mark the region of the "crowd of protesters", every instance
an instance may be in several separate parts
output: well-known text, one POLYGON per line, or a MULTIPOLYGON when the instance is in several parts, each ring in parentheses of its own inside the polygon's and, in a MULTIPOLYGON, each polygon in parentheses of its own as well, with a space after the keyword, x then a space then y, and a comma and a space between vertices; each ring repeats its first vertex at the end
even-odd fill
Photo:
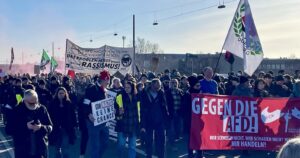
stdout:
MULTIPOLYGON (((136 158, 136 143, 138 138, 144 147, 148 158, 155 154, 160 158, 164 158, 166 142, 173 150, 177 150, 175 143, 180 140, 186 140, 188 147, 191 122, 191 93, 257 97, 300 97, 300 71, 296 71, 293 75, 286 74, 283 69, 276 73, 272 72, 262 72, 250 77, 240 72, 223 75, 214 74, 212 67, 206 67, 201 74, 193 74, 189 76, 182 75, 176 70, 166 70, 162 73, 158 74, 150 72, 134 76, 127 74, 121 78, 110 76, 108 71, 101 71, 99 75, 92 76, 83 74, 76 74, 73 78, 59 74, 44 74, 33 76, 27 74, 21 75, 10 75, 1 77, 0 86, 0 96, 1 112, 5 114, 6 133, 13 137, 15 154, 15 158, 39 158, 76 157, 73 150, 80 150, 80 157, 100 158, 104 155, 109 139, 109 130, 106 124, 94 126, 95 119, 92 114, 91 103, 107 98, 107 90, 116 93, 115 110, 116 125, 115 129, 118 134, 116 150, 119 156, 132 158, 136 158), (78 127, 80 131, 80 149, 76 149, 75 143, 78 136, 77 131, 78 127), (125 152, 125 145, 128 138, 128 152, 125 152)), ((202 151, 193 151, 188 148, 188 157, 202 157, 202 151)))

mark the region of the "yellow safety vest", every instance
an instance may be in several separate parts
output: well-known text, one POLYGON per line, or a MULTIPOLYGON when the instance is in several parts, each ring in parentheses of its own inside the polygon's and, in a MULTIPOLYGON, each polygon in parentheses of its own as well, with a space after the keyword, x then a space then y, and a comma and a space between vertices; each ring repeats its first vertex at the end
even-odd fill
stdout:
MULTIPOLYGON (((123 105, 122 94, 118 94, 120 95, 117 95, 116 100, 116 102, 118 106, 118 108, 123 108, 123 105)), ((138 121, 140 122, 140 101, 137 102, 138 117, 138 121)))

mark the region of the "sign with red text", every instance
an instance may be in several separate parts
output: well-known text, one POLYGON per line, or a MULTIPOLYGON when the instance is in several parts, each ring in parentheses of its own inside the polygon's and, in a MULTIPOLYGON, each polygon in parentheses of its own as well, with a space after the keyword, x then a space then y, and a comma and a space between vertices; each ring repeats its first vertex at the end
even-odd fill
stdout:
POLYGON ((190 142, 190 148, 197 150, 226 150, 237 149, 242 150, 246 149, 257 150, 276 150, 290 138, 294 137, 300 134, 300 99, 282 98, 259 98, 241 97, 229 96, 209 95, 193 94, 191 107, 192 115, 190 142))
POLYGON ((105 123, 109 122, 110 121, 115 119, 115 115, 114 104, 115 99, 112 97, 110 98, 109 98, 94 102, 91 103, 92 108, 92 112, 94 119, 95 117, 94 126, 96 126, 105 123))

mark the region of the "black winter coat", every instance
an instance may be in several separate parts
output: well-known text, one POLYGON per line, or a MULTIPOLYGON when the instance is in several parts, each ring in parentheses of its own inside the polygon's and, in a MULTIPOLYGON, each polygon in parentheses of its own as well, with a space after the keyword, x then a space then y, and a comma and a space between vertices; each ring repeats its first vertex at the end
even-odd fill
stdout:
MULTIPOLYGON (((122 100, 124 112, 122 115, 120 115, 119 110, 119 108, 118 101, 115 102, 116 116, 116 122, 117 120, 116 129, 114 129, 118 132, 121 132, 128 136, 130 136, 134 134, 137 135, 139 131, 139 113, 137 96, 133 96, 131 101, 129 97, 124 91, 117 95, 122 97, 122 100)), ((118 96, 117 99, 119 99, 118 96)))
POLYGON ((30 153, 35 147, 36 151, 36 156, 46 158, 47 156, 48 136, 52 130, 52 123, 47 110, 45 106, 41 105, 36 109, 34 110, 29 110, 23 102, 17 106, 13 111, 14 115, 12 122, 12 129, 11 129, 14 142, 15 152, 15 158, 23 158, 30 157, 30 153), (33 131, 29 130, 26 123, 32 121, 33 119, 35 123, 39 123, 42 125, 41 129, 33 133, 33 131))
POLYGON ((75 127, 77 126, 77 122, 76 118, 75 109, 73 105, 70 101, 64 101, 63 103, 64 107, 60 107, 60 103, 58 99, 54 99, 49 106, 49 112, 51 119, 53 123, 53 130, 49 137, 50 144, 57 145, 61 145, 62 135, 62 130, 63 130, 67 133, 69 141, 70 144, 74 144, 76 138, 75 131, 75 127))
POLYGON ((145 90, 141 93, 141 128, 152 128, 156 127, 160 125, 166 126, 168 119, 169 115, 167 106, 164 92, 161 90, 159 90, 156 98, 152 98, 150 92, 150 88, 145 90))

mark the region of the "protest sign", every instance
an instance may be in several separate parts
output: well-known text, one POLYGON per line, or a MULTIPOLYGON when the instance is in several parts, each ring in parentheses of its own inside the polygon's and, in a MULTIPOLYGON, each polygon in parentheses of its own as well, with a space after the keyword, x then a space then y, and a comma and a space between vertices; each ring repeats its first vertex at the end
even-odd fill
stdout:
POLYGON ((66 69, 71 69, 77 72, 84 73, 98 74, 100 70, 106 69, 112 74, 118 72, 124 75, 127 73, 132 73, 133 59, 133 48, 127 48, 113 47, 105 45, 99 48, 82 48, 73 43, 67 39, 66 44, 66 52, 65 56, 66 60, 66 69))
POLYGON ((192 115, 190 143, 190 147, 193 149, 212 150, 229 150, 233 149, 246 150, 250 149, 257 150, 276 150, 290 138, 294 137, 300 134, 300 99, 282 98, 261 98, 239 97, 229 96, 207 95, 193 94, 191 107, 192 115))
POLYGON ((114 101, 115 100, 112 96, 112 98, 109 98, 98 101, 91 103, 92 107, 92 112, 95 119, 94 124, 94 126, 101 125, 99 124, 107 123, 107 122, 115 119, 114 101))

